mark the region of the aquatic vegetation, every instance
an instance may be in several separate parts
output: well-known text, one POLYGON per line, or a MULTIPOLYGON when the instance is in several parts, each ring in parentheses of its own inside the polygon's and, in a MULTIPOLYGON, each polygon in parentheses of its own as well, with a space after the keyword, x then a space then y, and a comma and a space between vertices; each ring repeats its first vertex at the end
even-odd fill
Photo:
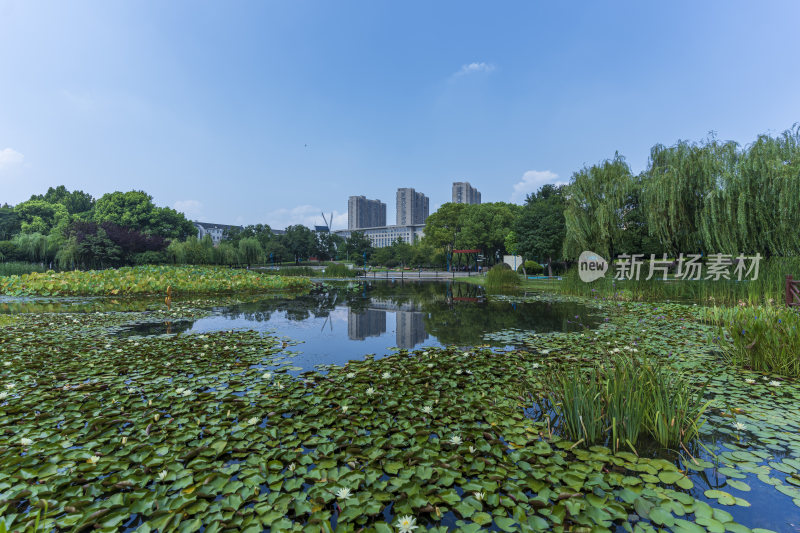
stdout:
POLYGON ((604 278, 588 283, 581 281, 575 268, 570 269, 563 277, 562 281, 548 285, 547 290, 594 298, 605 298, 632 301, 662 301, 675 300, 680 301, 703 302, 719 305, 737 305, 742 302, 760 305, 784 301, 784 281, 786 275, 800 273, 800 257, 774 257, 761 261, 758 276, 756 280, 677 280, 665 281, 656 279, 646 280, 648 267, 642 267, 640 280, 614 280, 614 267, 610 266, 609 271, 604 278))
POLYGON ((343 278, 344 277, 357 277, 357 270, 355 269, 348 268, 347 265, 340 263, 331 263, 325 267, 324 273, 325 277, 343 278))
POLYGON ((774 306, 739 306, 732 308, 715 307, 706 310, 703 316, 707 321, 718 326, 711 341, 719 347, 724 357, 733 365, 761 372, 769 372, 787 376, 800 377, 800 311, 790 308, 774 306))
POLYGON ((45 272, 47 269, 40 264, 12 261, 7 262, 0 262, 0 276, 22 275, 34 272, 45 272))
POLYGON ((568 437, 587 445, 606 442, 614 451, 627 444, 633 451, 641 435, 646 434, 664 447, 684 446, 697 436, 701 417, 707 406, 703 401, 703 387, 696 388, 680 373, 662 364, 654 358, 646 358, 631 354, 627 356, 614 355, 609 364, 602 364, 588 371, 574 366, 569 370, 555 368, 544 379, 549 402, 554 408, 568 437))
POLYGON ((516 331, 519 350, 447 349, 399 350, 379 360, 357 354, 347 365, 295 376, 287 340, 245 331, 167 337, 120 338, 115 331, 145 317, 174 320, 208 312, 182 304, 170 310, 137 312, 32 314, 0 330, 0 350, 11 365, 0 365, 0 383, 7 396, 0 401, 0 510, 12 531, 31 526, 38 511, 43 529, 159 530, 326 531, 335 528, 342 531, 452 531, 612 530, 751 531, 745 525, 780 528, 780 515, 747 495, 760 491, 776 509, 800 503, 800 436, 799 389, 794 382, 746 373, 728 371, 705 344, 711 326, 700 323, 696 309, 678 305, 603 304, 608 320, 597 330, 539 335, 516 331), (664 364, 681 372, 712 401, 699 435, 715 457, 692 445, 681 455, 636 454, 596 445, 587 448, 553 433, 545 418, 524 415, 531 402, 521 392, 529 385, 542 397, 550 369, 563 365, 591 366, 636 353, 663 353, 664 364), (725 512, 724 507, 747 508, 752 500, 753 520, 725 512))
POLYGON ((0 294, 18 295, 40 295, 47 296, 70 295, 117 296, 166 294, 168 287, 179 294, 248 292, 309 289, 311 285, 307 279, 286 278, 245 270, 238 270, 216 267, 139 266, 95 271, 76 271, 36 273, 0 278, 0 294))
POLYGON ((487 273, 485 277, 484 284, 487 290, 511 289, 519 287, 521 284, 520 276, 506 265, 504 264, 499 264, 491 268, 487 273))

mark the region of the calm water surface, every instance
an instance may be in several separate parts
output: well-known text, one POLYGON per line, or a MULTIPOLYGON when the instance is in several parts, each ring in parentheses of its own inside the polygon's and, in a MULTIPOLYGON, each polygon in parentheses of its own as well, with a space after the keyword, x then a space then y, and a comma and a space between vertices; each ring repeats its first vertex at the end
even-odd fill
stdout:
POLYGON ((235 329, 249 329, 272 333, 301 342, 294 351, 302 352, 292 360, 294 364, 308 370, 319 364, 340 364, 367 354, 386 355, 394 348, 407 349, 448 345, 471 346, 482 345, 505 346, 506 342, 484 339, 484 334, 513 329, 538 332, 571 331, 594 327, 602 320, 593 314, 593 310, 580 304, 559 302, 537 302, 515 303, 488 298, 481 287, 457 282, 396 282, 370 281, 366 282, 323 286, 310 294, 294 297, 266 298, 256 302, 213 308, 213 315, 205 318, 170 323, 141 324, 123 328, 120 335, 152 335, 170 333, 203 333, 235 329))

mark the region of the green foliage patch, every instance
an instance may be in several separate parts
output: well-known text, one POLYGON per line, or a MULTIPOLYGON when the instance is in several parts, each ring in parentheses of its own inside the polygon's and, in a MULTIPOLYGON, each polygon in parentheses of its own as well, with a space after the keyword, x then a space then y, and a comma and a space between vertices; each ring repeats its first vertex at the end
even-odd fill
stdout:
POLYGON ((791 308, 774 306, 739 306, 734 308, 722 308, 716 307, 707 309, 704 315, 707 320, 718 326, 712 341, 719 346, 726 358, 734 365, 762 372, 768 372, 800 378, 800 311, 791 308))
POLYGON ((76 271, 36 273, 0 278, 0 294, 18 295, 89 295, 93 296, 166 294, 167 288, 171 287, 173 292, 180 294, 203 293, 251 292, 281 290, 301 290, 310 288, 311 282, 302 278, 288 278, 264 274, 249 270, 208 267, 141 266, 95 271, 76 271))

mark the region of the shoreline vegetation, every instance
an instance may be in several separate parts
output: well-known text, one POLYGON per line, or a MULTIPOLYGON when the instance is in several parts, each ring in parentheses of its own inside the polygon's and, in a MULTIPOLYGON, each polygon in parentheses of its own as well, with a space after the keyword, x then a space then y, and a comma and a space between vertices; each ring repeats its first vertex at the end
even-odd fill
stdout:
POLYGON ((159 266, 122 267, 117 269, 34 273, 0 277, 0 294, 15 296, 127 296, 166 295, 169 287, 173 294, 203 294, 307 290, 312 287, 311 281, 303 277, 286 277, 248 270, 206 266, 159 266))

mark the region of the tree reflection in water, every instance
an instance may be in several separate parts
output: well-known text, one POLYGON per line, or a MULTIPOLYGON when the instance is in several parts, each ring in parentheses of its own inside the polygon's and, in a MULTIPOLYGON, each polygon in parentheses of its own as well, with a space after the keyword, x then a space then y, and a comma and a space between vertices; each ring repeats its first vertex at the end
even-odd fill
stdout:
POLYGON ((397 345, 402 348, 411 348, 433 335, 441 344, 475 345, 484 343, 483 334, 512 329, 541 332, 552 331, 570 331, 596 325, 600 321, 589 314, 589 309, 579 304, 568 302, 513 302, 488 298, 483 288, 476 285, 456 282, 414 282, 368 281, 357 283, 324 285, 307 294, 289 298, 273 298, 214 309, 223 317, 243 319, 253 322, 266 322, 276 313, 283 313, 290 321, 303 321, 313 318, 328 318, 335 309, 347 309, 348 336, 352 341, 386 334, 386 312, 396 313, 397 317, 397 345))

